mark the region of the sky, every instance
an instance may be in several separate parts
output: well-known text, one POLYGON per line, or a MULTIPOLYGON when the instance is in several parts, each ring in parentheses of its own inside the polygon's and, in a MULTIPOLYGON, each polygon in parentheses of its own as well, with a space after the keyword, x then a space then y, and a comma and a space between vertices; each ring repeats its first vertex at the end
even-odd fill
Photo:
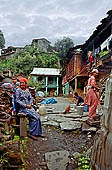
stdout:
POLYGON ((112 9, 112 0, 0 0, 0 28, 4 34, 6 43, 6 47, 9 46, 16 46, 21 47, 31 43, 32 39, 37 38, 45 38, 50 41, 53 46, 57 39, 61 39, 64 37, 69 37, 73 40, 75 45, 81 44, 85 42, 93 32, 103 18, 107 16, 106 14, 108 10, 112 9))

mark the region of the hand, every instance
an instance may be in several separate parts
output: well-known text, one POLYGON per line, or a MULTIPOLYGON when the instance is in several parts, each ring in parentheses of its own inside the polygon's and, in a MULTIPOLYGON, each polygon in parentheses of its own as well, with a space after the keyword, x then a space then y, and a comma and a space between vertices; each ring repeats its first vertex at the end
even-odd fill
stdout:
POLYGON ((100 91, 100 88, 98 87, 96 87, 96 91, 100 91))
POLYGON ((29 103, 27 106, 27 109, 31 109, 31 105, 29 103))

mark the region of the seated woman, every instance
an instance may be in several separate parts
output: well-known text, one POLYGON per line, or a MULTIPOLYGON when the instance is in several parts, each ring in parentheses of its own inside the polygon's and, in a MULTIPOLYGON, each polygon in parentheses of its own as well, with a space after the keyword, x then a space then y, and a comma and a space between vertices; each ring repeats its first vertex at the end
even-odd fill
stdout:
POLYGON ((42 132, 41 122, 40 121, 40 117, 38 113, 36 113, 36 112, 32 106, 32 97, 27 87, 27 79, 23 78, 21 78, 20 81, 20 89, 19 87, 16 91, 16 101, 19 113, 24 113, 29 117, 29 121, 30 137, 34 138, 32 139, 37 139, 38 136, 41 136, 42 132))

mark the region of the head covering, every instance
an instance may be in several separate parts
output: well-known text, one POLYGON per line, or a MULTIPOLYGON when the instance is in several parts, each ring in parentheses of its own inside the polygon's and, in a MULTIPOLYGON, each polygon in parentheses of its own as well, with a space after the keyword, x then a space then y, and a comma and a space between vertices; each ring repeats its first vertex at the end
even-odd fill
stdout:
POLYGON ((27 79, 26 78, 22 78, 18 81, 27 83, 27 79))
POLYGON ((100 72, 96 69, 94 69, 93 68, 92 73, 97 72, 95 73, 99 73, 100 72))
POLYGON ((20 81, 20 89, 21 87, 21 82, 25 82, 25 90, 26 90, 28 86, 27 85, 27 79, 26 78, 22 78, 18 81, 20 81))

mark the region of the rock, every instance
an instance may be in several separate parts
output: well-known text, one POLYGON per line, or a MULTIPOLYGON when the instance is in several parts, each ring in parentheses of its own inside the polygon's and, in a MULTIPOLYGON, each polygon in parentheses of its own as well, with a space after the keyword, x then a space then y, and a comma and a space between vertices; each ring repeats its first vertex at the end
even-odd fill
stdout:
POLYGON ((39 165, 42 166, 46 166, 48 164, 45 162, 40 162, 39 165))
POLYGON ((60 124, 61 130, 74 130, 82 128, 81 127, 81 123, 77 121, 78 122, 74 121, 69 121, 61 123, 60 124))
POLYGON ((79 153, 78 152, 74 152, 72 156, 75 158, 73 159, 77 159, 79 157, 79 153))
POLYGON ((61 114, 52 114, 54 115, 51 114, 49 115, 48 116, 48 120, 52 120, 58 122, 72 121, 74 119, 72 118, 67 118, 63 116, 65 115, 61 114))
POLYGON ((92 127, 85 123, 83 123, 82 130, 82 132, 96 132, 97 130, 97 128, 96 127, 92 127))
POLYGON ((44 122, 41 124, 46 125, 52 126, 59 127, 59 123, 56 122, 51 120, 51 121, 44 122))
POLYGON ((88 117, 82 117, 80 121, 85 122, 88 120, 88 117))
POLYGON ((40 118, 41 122, 45 122, 48 121, 48 116, 40 116, 40 118))
POLYGON ((81 117, 87 117, 88 116, 88 112, 83 112, 83 116, 82 114, 81 117))
POLYGON ((91 135, 88 135, 88 138, 91 138, 91 135))
POLYGON ((68 151, 55 151, 53 152, 49 152, 45 153, 45 159, 47 163, 47 166, 49 170, 66 170, 67 163, 69 162, 69 157, 68 159, 69 153, 68 151))
POLYGON ((79 115, 76 113, 69 113, 71 114, 66 114, 65 117, 74 118, 81 118, 81 115, 79 115))

